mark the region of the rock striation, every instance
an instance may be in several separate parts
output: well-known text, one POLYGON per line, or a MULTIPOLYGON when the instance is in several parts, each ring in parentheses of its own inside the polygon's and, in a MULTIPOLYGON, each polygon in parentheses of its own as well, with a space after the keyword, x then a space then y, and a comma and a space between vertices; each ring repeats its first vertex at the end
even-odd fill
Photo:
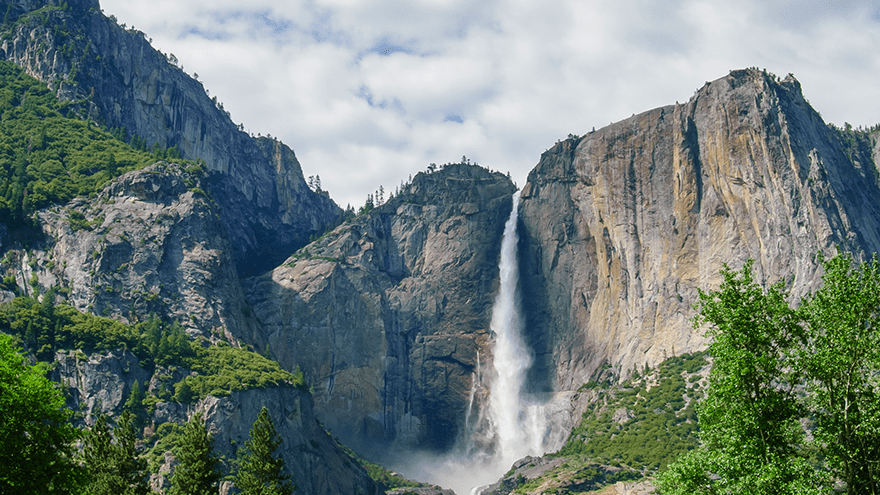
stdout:
POLYGON ((301 168, 292 150, 275 139, 251 137, 235 124, 216 98, 211 99, 200 82, 186 74, 171 55, 166 56, 152 48, 145 34, 132 27, 126 29, 102 14, 96 0, 26 0, 22 1, 0 1, 0 11, 8 13, 0 34, 0 58, 15 62, 33 76, 47 83, 60 99, 73 102, 82 116, 111 128, 122 128, 128 136, 140 136, 151 149, 176 147, 184 158, 203 161, 210 172, 207 188, 218 201, 221 219, 230 241, 232 255, 240 272, 252 275, 273 268, 297 248, 307 243, 310 235, 321 232, 340 217, 341 211, 327 195, 314 192, 306 185, 301 168))
POLYGON ((877 137, 853 143, 844 132, 828 127, 804 99, 799 83, 791 76, 783 80, 759 70, 738 70, 699 89, 687 103, 651 110, 578 138, 566 140, 545 152, 523 188, 521 210, 521 270, 530 338, 538 357, 533 380, 555 390, 571 390, 587 380, 602 363, 609 363, 626 375, 635 367, 654 366, 668 356, 703 349, 707 341, 690 325, 698 290, 718 287, 719 270, 724 262, 736 269, 753 257, 758 278, 771 282, 783 280, 796 296, 814 290, 822 280, 815 253, 834 254, 836 245, 862 259, 880 250, 880 200, 877 137))
POLYGON ((391 443, 440 449, 450 447, 463 425, 480 353, 486 357, 492 303, 497 286, 500 239, 515 187, 507 177, 473 165, 453 164, 433 173, 420 173, 398 196, 341 226, 300 251, 272 272, 244 281, 246 295, 265 332, 271 355, 289 370, 298 365, 314 389, 316 409, 329 429, 343 441, 366 447, 379 447, 391 443))

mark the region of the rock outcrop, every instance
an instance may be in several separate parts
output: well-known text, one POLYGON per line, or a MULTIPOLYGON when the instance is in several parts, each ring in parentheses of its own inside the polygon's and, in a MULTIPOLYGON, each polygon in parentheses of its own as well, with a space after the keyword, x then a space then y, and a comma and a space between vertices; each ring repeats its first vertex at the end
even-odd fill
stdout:
POLYGON ((451 445, 463 424, 480 351, 485 363, 492 303, 497 285, 500 241, 515 187, 507 177, 475 166, 456 164, 430 174, 420 173, 397 197, 342 226, 297 253, 273 272, 244 281, 247 296, 266 333, 272 356, 288 369, 299 366, 314 389, 316 409, 329 429, 343 440, 365 447, 380 447, 394 441, 404 445, 442 449, 451 445))
POLYGON ((12 61, 48 85, 61 99, 73 102, 82 116, 112 128, 123 128, 128 136, 141 136, 150 149, 177 147, 184 158, 203 160, 211 174, 206 187, 220 206, 220 215, 232 248, 232 255, 241 274, 255 274, 273 268, 297 248, 305 244, 311 235, 322 231, 339 217, 341 211, 326 195, 313 192, 305 183, 301 168, 292 150, 273 138, 252 138, 235 125, 217 100, 209 98, 202 84, 185 73, 173 60, 152 48, 144 33, 133 28, 125 29, 103 15, 96 0, 46 1, 0 1, 0 11, 8 13, 0 37, 0 58, 12 61))
MULTIPOLYGON (((214 454, 228 460, 235 459, 237 448, 244 445, 249 436, 250 429, 263 406, 267 408, 282 442, 276 453, 282 458, 297 488, 297 493, 319 495, 334 493, 377 495, 382 492, 359 464, 341 449, 321 426, 314 413, 312 396, 306 391, 292 386, 279 386, 269 388, 238 391, 224 397, 209 396, 193 404, 159 401, 148 421, 156 427, 164 423, 184 424, 196 413, 203 413, 207 429, 214 438, 214 454)), ((83 413, 82 422, 92 425, 101 413, 117 418, 136 380, 147 392, 155 393, 149 373, 142 368, 133 353, 120 351, 87 356, 78 351, 59 351, 56 356, 57 364, 52 377, 66 387, 69 407, 83 413)), ((167 488, 173 457, 166 456, 166 467, 152 477, 154 486, 167 488)))
POLYGON ((145 319, 152 313, 167 321, 176 320, 193 333, 199 333, 214 341, 224 336, 235 341, 252 341, 261 335, 256 320, 250 317, 216 204, 203 189, 203 175, 197 166, 188 170, 177 164, 160 162, 140 170, 127 173, 110 184, 91 202, 79 198, 64 207, 55 207, 38 213, 43 237, 29 239, 28 249, 22 249, 2 238, 6 252, 5 268, 15 276, 21 289, 37 295, 51 287, 63 288, 68 300, 80 311, 107 316, 130 323, 145 319))
POLYGON ((698 289, 717 288, 723 262, 736 269, 753 257, 758 278, 771 282, 783 279, 796 296, 815 289, 821 281, 815 253, 834 254, 836 245, 862 259, 880 249, 880 189, 878 183, 876 139, 845 145, 843 132, 828 127, 802 96, 800 84, 791 76, 782 81, 758 70, 739 70, 704 86, 686 103, 654 109, 548 149, 523 188, 521 210, 521 264, 530 338, 538 356, 533 379, 557 390, 571 390, 587 380, 603 361, 612 364, 625 375, 636 366, 655 365, 666 357, 704 348, 706 340, 690 325, 698 289))

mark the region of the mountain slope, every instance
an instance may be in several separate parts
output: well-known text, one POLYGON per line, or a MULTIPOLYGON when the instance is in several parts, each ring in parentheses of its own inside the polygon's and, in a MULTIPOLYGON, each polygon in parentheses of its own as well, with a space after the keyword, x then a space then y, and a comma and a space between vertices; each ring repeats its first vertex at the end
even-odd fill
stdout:
POLYGON ((50 86, 60 99, 76 102, 80 115, 110 128, 123 129, 128 138, 141 137, 149 148, 178 148, 183 158, 203 160, 211 174, 208 187, 220 206, 221 219, 230 239, 236 265, 243 274, 253 274, 270 269, 307 241, 309 236, 322 231, 339 217, 341 211, 327 196, 313 192, 306 186, 301 168, 292 150, 271 138, 252 138, 238 128, 218 103, 207 96, 204 86, 150 46, 145 34, 133 28, 126 30, 101 13, 97 0, 73 0, 66 2, 28 0, 24 1, 0 1, 0 11, 7 13, 0 36, 0 58, 13 61, 50 86))
POLYGON ((245 291, 256 316, 265 329, 272 355, 288 369, 298 364, 315 390, 316 409, 332 432, 347 443, 366 448, 383 447, 390 443, 443 449, 450 446, 463 426, 480 352, 486 365, 490 313, 498 276, 497 265, 504 222, 509 214, 514 184, 502 174, 464 163, 448 165, 434 173, 419 173, 398 196, 343 225, 304 248, 272 272, 244 281, 245 291))

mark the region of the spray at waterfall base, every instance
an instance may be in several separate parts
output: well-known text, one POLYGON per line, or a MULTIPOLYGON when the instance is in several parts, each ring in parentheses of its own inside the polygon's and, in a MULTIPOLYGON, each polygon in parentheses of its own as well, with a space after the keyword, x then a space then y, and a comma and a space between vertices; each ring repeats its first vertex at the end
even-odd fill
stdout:
POLYGON ((493 339, 490 343, 492 351, 491 365, 484 367, 478 353, 476 370, 473 375, 465 426, 465 432, 452 453, 441 456, 416 456, 397 469, 409 477, 451 488, 459 495, 470 493, 479 494, 480 488, 495 482, 507 472, 515 461, 527 456, 539 456, 559 448, 564 440, 559 422, 551 420, 550 410, 562 411, 567 401, 563 397, 551 405, 525 392, 526 378, 532 362, 531 351, 523 340, 523 321, 521 314, 517 250, 518 240, 517 232, 519 197, 519 191, 513 195, 511 213, 505 225, 502 241, 499 266, 500 278, 499 290, 494 303, 490 327, 493 339), (474 404, 481 404, 476 413, 474 404))

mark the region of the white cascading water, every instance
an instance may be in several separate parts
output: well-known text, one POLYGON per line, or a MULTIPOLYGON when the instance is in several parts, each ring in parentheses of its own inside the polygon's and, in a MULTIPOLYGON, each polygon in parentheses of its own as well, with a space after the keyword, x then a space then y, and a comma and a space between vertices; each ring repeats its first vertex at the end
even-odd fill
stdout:
POLYGON ((434 483, 452 489, 459 495, 479 495, 483 488, 499 480, 515 461, 529 455, 543 455, 548 449, 548 439, 551 434, 543 404, 524 392, 527 373, 532 361, 531 354, 522 337, 523 326, 520 314, 518 283, 517 232, 519 191, 513 197, 513 208, 504 228, 499 266, 500 274, 500 287, 494 303, 490 328, 494 337, 492 345, 492 368, 488 373, 481 366, 479 353, 476 373, 472 374, 472 384, 464 423, 469 436, 463 451, 438 458, 413 456, 406 462, 396 466, 397 470, 412 478, 434 483), (476 396, 484 396, 477 420, 472 422, 473 408, 476 396))
POLYGON ((490 328, 495 338, 493 349, 493 366, 495 373, 489 386, 488 417, 495 443, 494 457, 501 463, 509 466, 514 461, 527 455, 542 455, 546 430, 546 419, 542 408, 523 393, 527 372, 532 363, 531 352, 523 341, 518 288, 519 276, 517 251, 518 241, 517 229, 519 193, 513 195, 513 209, 505 225, 499 266, 500 274, 500 288, 494 304, 490 328))

